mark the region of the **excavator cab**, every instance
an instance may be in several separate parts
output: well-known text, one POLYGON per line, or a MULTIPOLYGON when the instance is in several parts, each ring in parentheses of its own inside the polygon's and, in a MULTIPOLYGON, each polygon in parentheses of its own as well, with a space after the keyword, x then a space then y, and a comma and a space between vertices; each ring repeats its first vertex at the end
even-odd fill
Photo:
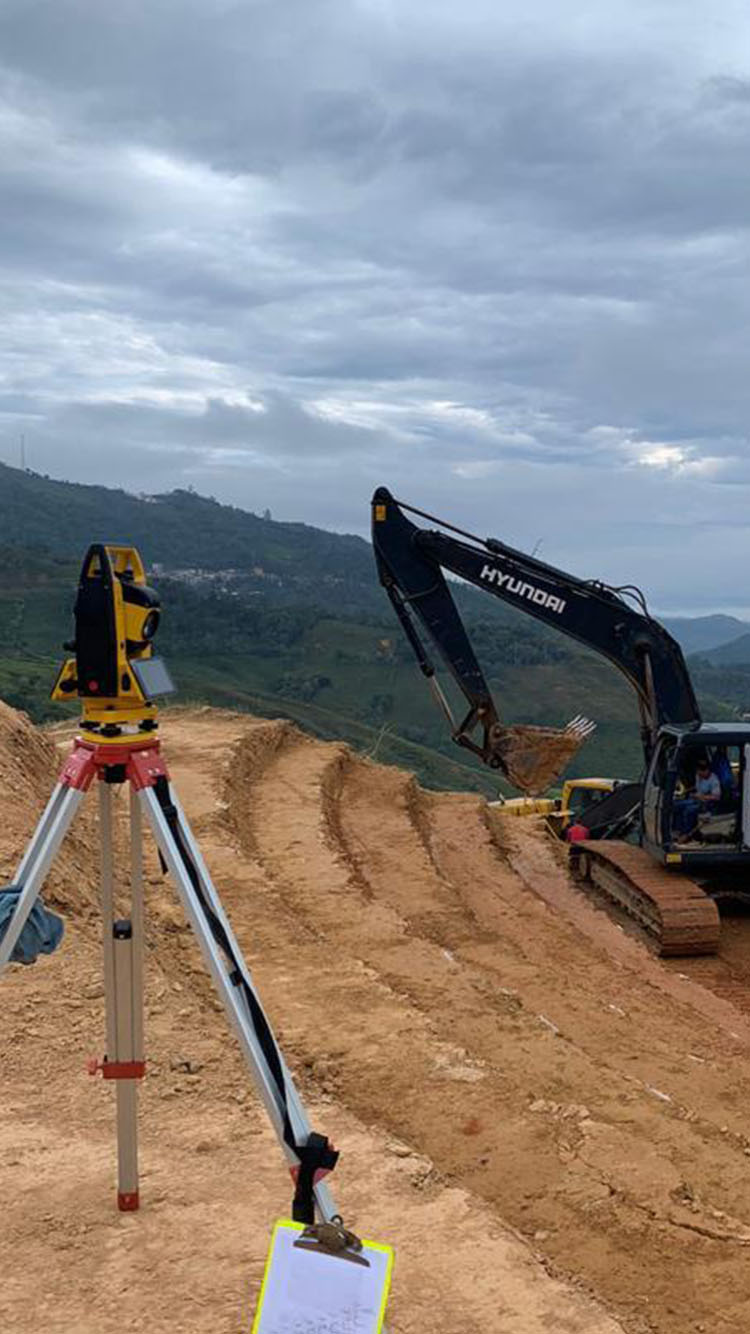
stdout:
POLYGON ((646 777, 643 802, 643 845, 664 864, 679 864, 695 868, 746 860, 750 841, 750 795, 747 773, 750 750, 750 725, 705 724, 697 729, 664 728, 659 736, 646 777), (700 761, 706 761, 720 794, 709 803, 697 801, 694 794, 696 775, 700 761))

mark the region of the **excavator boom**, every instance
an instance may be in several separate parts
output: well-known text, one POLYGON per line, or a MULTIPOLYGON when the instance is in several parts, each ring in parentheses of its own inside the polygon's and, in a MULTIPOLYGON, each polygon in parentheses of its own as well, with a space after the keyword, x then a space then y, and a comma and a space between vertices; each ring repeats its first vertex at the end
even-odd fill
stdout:
MULTIPOLYGON (((433 518, 397 500, 382 486, 373 495, 373 544, 379 574, 425 675, 434 679, 434 669, 414 623, 418 623, 434 643, 469 705, 469 714, 454 730, 454 740, 474 750, 485 762, 505 770, 514 782, 510 752, 527 743, 541 755, 545 739, 551 760, 556 759, 558 772, 588 732, 585 720, 577 719, 562 733, 549 728, 547 736, 525 737, 501 726, 495 705, 443 571, 448 571, 574 639, 613 662, 635 689, 641 706, 643 747, 648 762, 660 726, 666 722, 698 727, 702 719, 680 646, 648 613, 638 590, 618 590, 599 582, 582 580, 494 539, 481 539, 437 520, 441 529, 418 527, 405 511, 433 518), (471 741, 471 732, 481 723, 484 732, 481 745, 471 741), (637 609, 622 595, 628 591, 640 602, 637 609)), ((530 792, 537 784, 524 782, 524 765, 516 774, 517 785, 530 792)))

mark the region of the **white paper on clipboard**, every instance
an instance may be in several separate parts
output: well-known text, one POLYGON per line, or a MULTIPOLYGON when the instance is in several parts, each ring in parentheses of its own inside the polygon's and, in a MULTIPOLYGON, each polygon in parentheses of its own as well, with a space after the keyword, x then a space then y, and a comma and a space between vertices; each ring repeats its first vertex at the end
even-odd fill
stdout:
POLYGON ((383 1324, 393 1261, 392 1248, 364 1241, 361 1256, 368 1261, 366 1267, 340 1257, 294 1247, 304 1229, 303 1225, 281 1220, 275 1227, 258 1308, 251 1334, 380 1334, 383 1324))

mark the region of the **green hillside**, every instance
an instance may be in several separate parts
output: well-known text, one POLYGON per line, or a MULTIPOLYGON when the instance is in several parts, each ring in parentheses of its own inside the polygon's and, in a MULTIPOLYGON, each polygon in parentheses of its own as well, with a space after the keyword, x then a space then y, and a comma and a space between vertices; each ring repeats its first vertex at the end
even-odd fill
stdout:
MULTIPOLYGON (((300 523, 280 523, 181 489, 161 496, 135 496, 123 491, 54 480, 0 464, 0 510, 2 514, 2 540, 9 548, 22 546, 41 553, 79 558, 91 541, 135 544, 149 569, 156 565, 172 571, 201 572, 205 585, 232 589, 246 596, 257 594, 288 602, 336 599, 337 605, 359 612, 363 598, 373 608, 377 606, 379 592, 373 581, 370 545, 361 538, 332 533, 300 523)), ((367 520, 367 497, 363 497, 363 520, 367 520)))
MULTIPOLYGON (((317 607, 275 606, 257 598, 248 600, 164 577, 158 580, 166 611, 158 642, 180 687, 180 697, 291 717, 321 736, 340 737, 369 752, 376 746, 379 758, 408 765, 433 785, 495 790, 496 778, 455 747, 386 603, 381 616, 360 620, 327 614, 317 607)), ((577 763, 585 771, 617 762, 618 770, 638 762, 631 696, 614 672, 581 655, 575 657, 522 624, 518 630, 477 620, 471 630, 498 701, 506 701, 505 715, 512 721, 564 722, 596 693, 602 699, 605 677, 610 697, 593 758, 590 745, 577 763)), ((60 706, 49 701, 48 694, 63 640, 69 637, 77 566, 7 548, 0 550, 0 691, 6 700, 40 720, 60 717, 60 706)), ((456 713, 464 701, 455 698, 456 713)))
MULTIPOLYGON (((47 698, 63 642, 72 631, 71 611, 81 557, 90 539, 133 541, 160 571, 153 579, 163 595, 165 614, 158 641, 184 698, 292 718, 322 737, 339 737, 380 758, 414 768, 429 785, 496 790, 498 780, 453 743, 377 581, 370 547, 362 539, 327 533, 305 525, 276 523, 182 491, 150 501, 101 488, 73 486, 0 467, 4 547, 0 549, 0 694, 38 720, 61 716, 47 698)), ((592 716, 600 726, 570 767, 570 773, 637 775, 641 760, 636 704, 632 691, 613 668, 521 614, 473 590, 456 586, 456 595, 504 720, 561 725, 578 712, 592 716)), ((745 697, 748 682, 706 667, 697 678, 707 718, 731 715, 745 697)), ((460 717, 466 706, 459 695, 454 710, 460 717)))
MULTIPOLYGON (((445 725, 387 607, 381 619, 362 621, 326 614, 316 607, 273 606, 163 577, 157 581, 166 607, 158 648, 167 657, 182 698, 248 709, 261 714, 289 716, 322 737, 342 737, 363 750, 377 749, 377 757, 413 767, 432 785, 496 790, 496 779, 450 742, 445 725)), ((630 694, 614 673, 580 654, 576 659, 521 626, 521 634, 478 620, 472 632, 498 701, 508 701, 506 716, 514 721, 565 722, 595 690, 602 697, 601 676, 606 677, 611 696, 600 739, 623 766, 638 759, 630 753, 635 732, 630 694)), ((77 565, 40 561, 32 554, 0 549, 0 692, 8 702, 40 720, 60 717, 60 707, 47 699, 63 640, 69 637, 77 565)), ((594 765, 590 746, 578 762, 586 772, 594 765)), ((462 700, 454 690, 455 712, 460 713, 462 700)))
POLYGON ((750 632, 747 632, 730 641, 723 643, 709 651, 705 651, 695 656, 715 667, 731 667, 739 665, 750 665, 750 632))

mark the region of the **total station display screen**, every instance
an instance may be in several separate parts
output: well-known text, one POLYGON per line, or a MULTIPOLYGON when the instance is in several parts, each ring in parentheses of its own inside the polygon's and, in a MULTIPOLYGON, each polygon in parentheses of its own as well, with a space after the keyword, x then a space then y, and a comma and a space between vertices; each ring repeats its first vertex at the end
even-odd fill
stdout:
POLYGON ((177 690, 164 661, 159 656, 135 661, 129 661, 129 665, 145 698, 149 700, 155 697, 173 693, 177 690))

